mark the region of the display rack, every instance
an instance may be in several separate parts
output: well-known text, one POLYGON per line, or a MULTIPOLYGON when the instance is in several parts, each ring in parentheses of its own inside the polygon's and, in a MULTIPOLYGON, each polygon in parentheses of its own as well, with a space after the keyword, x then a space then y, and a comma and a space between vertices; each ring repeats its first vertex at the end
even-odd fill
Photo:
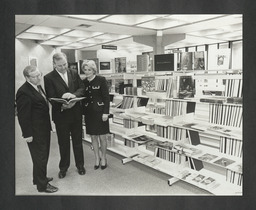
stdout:
MULTIPOLYGON (((137 92, 132 94, 126 94, 112 93, 114 102, 118 97, 123 102, 118 106, 113 102, 110 110, 113 117, 110 121, 110 130, 113 135, 110 139, 109 150, 123 156, 122 164, 132 161, 138 162, 154 169, 170 175, 168 182, 169 186, 181 180, 216 195, 242 195, 243 177, 242 164, 243 144, 242 131, 243 117, 242 102, 236 103, 232 103, 228 102, 227 98, 242 98, 242 77, 241 70, 215 70, 211 71, 188 71, 165 73, 161 75, 150 72, 150 76, 152 76, 156 79, 154 91, 147 92, 144 96, 137 92), (182 75, 192 75, 195 81, 202 79, 213 80, 218 80, 218 84, 221 88, 217 87, 212 95, 207 95, 199 94, 195 88, 193 97, 189 98, 179 98, 179 84, 177 84, 178 78, 182 75), (133 102, 131 106, 122 106, 122 103, 129 104, 130 102, 125 101, 128 96, 133 102), (138 104, 137 101, 141 98, 147 99, 144 104, 138 104), (215 91, 222 91, 222 96, 216 96, 215 91), (231 88, 234 94, 225 94, 231 88), (168 94, 169 90, 178 92, 176 94, 168 94), (169 81, 176 83, 170 87, 169 81), (232 83, 232 81, 239 81, 240 83, 232 83)), ((148 73, 142 74, 119 74, 118 79, 131 80, 134 88, 137 84, 137 80, 149 75, 148 73)), ((117 79, 116 75, 111 78, 117 79)))

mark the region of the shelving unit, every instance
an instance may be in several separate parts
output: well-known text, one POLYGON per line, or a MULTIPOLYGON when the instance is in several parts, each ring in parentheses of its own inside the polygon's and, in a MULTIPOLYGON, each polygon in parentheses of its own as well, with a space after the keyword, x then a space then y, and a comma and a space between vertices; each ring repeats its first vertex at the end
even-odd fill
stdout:
MULTIPOLYGON (((242 83, 238 85, 226 87, 232 83, 227 83, 226 80, 230 80, 242 81, 241 71, 237 70, 216 71, 186 71, 157 74, 145 72, 146 76, 152 76, 156 79, 155 86, 155 90, 142 95, 136 91, 135 94, 126 94, 110 93, 113 97, 113 101, 117 98, 124 103, 118 106, 112 106, 110 112, 114 116, 110 121, 110 129, 113 138, 108 150, 123 156, 122 164, 132 161, 135 161, 171 176, 167 184, 172 185, 181 180, 216 195, 242 195, 242 181, 243 177, 242 166, 242 147, 243 143, 242 132, 242 104, 237 104, 227 103, 228 95, 224 93, 231 88, 239 88, 236 91, 238 97, 242 96, 242 83), (202 95, 195 91, 194 97, 188 98, 178 98, 178 94, 174 94, 179 90, 178 78, 183 75, 191 75, 195 81, 205 78, 216 80, 221 87, 216 87, 217 91, 221 90, 224 96, 216 96, 202 95), (145 103, 141 106, 137 104, 137 100, 141 98, 145 99, 145 103), (134 101, 128 106, 127 98, 134 101), (168 85, 170 80, 175 84, 170 87, 168 85), (145 138, 145 141, 136 140, 136 138, 145 138), (174 91, 170 95, 168 91, 174 91), (170 98, 171 95, 175 97, 170 98)), ((138 78, 143 78, 142 71, 138 75, 134 74, 122 74, 114 75, 112 79, 132 80, 132 85, 136 88, 138 78)))

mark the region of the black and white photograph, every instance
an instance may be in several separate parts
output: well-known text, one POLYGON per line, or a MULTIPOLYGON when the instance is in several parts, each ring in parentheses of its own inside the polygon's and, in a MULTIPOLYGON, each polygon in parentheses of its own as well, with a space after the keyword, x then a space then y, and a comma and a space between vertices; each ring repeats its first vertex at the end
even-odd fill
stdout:
POLYGON ((252 83, 253 71, 248 66, 253 52, 247 53, 248 48, 253 48, 254 42, 247 43, 248 38, 254 37, 255 30, 249 17, 253 11, 248 2, 226 2, 220 5, 217 1, 201 4, 191 4, 189 11, 185 2, 156 2, 152 0, 133 9, 133 0, 125 0, 122 4, 117 1, 84 3, 83 8, 80 1, 70 2, 28 2, 24 4, 4 1, 3 12, 10 25, 3 24, 2 46, 4 50, 2 62, 5 82, 1 83, 2 89, 8 95, 3 97, 4 122, 1 127, 3 134, 2 154, 5 154, 2 171, 3 179, 1 209, 117 209, 158 209, 170 208, 177 209, 212 209, 211 205, 222 206, 217 209, 230 209, 235 204, 234 209, 252 209, 248 183, 254 170, 250 170, 251 161, 247 160, 254 147, 250 147, 254 120, 248 118, 249 104, 247 99, 248 93, 254 99, 252 83), (219 127, 226 132, 214 132, 208 128, 219 127), (147 137, 145 142, 140 138, 132 138, 128 136, 147 137), (12 104, 5 100, 12 95, 12 104), (11 116, 10 109, 13 113, 13 121, 7 121, 11 116), (167 150, 158 145, 169 145, 167 150), (190 174, 188 179, 183 178, 185 174, 190 174), (217 99, 208 101, 208 96, 217 99), (129 90, 136 90, 136 94, 129 90), (251 12, 247 14, 249 7, 251 12))
MULTIPOLYGON (((208 158, 187 157, 188 153, 180 151, 163 152, 160 157, 155 150, 146 150, 146 144, 127 144, 126 134, 132 133, 152 139, 162 138, 160 142, 175 146, 179 141, 188 146, 192 144, 195 148, 206 153, 211 157, 220 156, 224 153, 232 163, 242 160, 242 156, 233 156, 234 152, 220 149, 223 143, 221 132, 214 136, 206 131, 185 127, 178 128, 175 122, 182 121, 186 124, 196 122, 198 114, 203 119, 201 123, 209 123, 209 127, 217 125, 227 129, 220 119, 225 116, 228 121, 233 122, 234 118, 229 108, 236 112, 235 106, 242 107, 243 104, 222 104, 222 112, 217 107, 211 110, 211 103, 205 103, 205 110, 201 111, 200 95, 192 84, 183 85, 181 78, 195 79, 199 78, 210 79, 221 79, 225 85, 230 83, 226 81, 242 81, 243 35, 242 37, 243 14, 183 14, 119 15, 115 14, 81 15, 62 14, 58 15, 15 15, 15 22, 15 81, 16 95, 15 99, 17 114, 15 118, 15 195, 70 195, 74 196, 129 195, 146 195, 150 196, 165 195, 171 196, 212 195, 243 196, 243 186, 228 181, 225 169, 210 163, 208 158), (119 87, 112 88, 117 91, 110 93, 107 81, 112 80, 111 85, 117 85, 120 80, 126 85, 136 88, 138 79, 151 78, 151 85, 155 86, 163 80, 176 84, 162 90, 176 92, 177 97, 169 97, 163 100, 156 87, 143 88, 144 96, 126 95, 119 91, 119 87), (199 162, 205 176, 217 176, 218 190, 205 189, 193 183, 178 179, 171 187, 167 184, 167 180, 178 175, 181 167, 197 171, 195 167, 189 167, 199 162), (223 61, 218 57, 218 65, 231 64, 224 69, 219 70, 203 64, 207 74, 192 68, 193 54, 205 52, 208 57, 203 59, 216 61, 216 52, 231 52, 228 62, 226 53, 223 61), (123 123, 116 123, 112 116, 116 113, 127 112, 131 109, 153 119, 151 123, 164 126, 163 133, 157 137, 146 129, 148 126, 141 116, 135 119, 129 119, 130 126, 126 127, 127 116, 120 114, 119 118, 123 123), (148 74, 148 70, 130 73, 126 72, 126 63, 148 52, 153 54, 154 69, 148 74), (140 163, 133 157, 146 153, 158 160, 153 166, 140 163), (182 72, 173 70, 176 57, 169 51, 181 51, 181 60, 182 72), (113 99, 117 97, 122 98, 124 104, 119 108, 113 108, 110 103, 110 94, 113 99), (110 70, 110 62, 98 62, 114 59, 116 71, 108 74, 100 70, 110 70), (25 62, 26 55, 36 55, 36 64, 25 62), (182 110, 167 122, 164 119, 167 114, 182 110), (180 97, 182 87, 194 94, 180 97), (193 130, 198 137, 197 145, 193 143, 193 138, 189 136, 193 130), (102 49, 105 44, 117 46, 116 50, 102 49), (80 72, 67 64, 79 63, 80 72), (158 40, 157 45, 153 46, 144 40, 158 40), (193 104, 193 112, 187 110, 187 103, 193 104), (107 145, 107 138, 112 133, 112 144, 107 145), (165 111, 158 114, 154 111, 164 106, 165 111), (140 107, 140 101, 147 97, 146 104, 140 107), (212 138, 216 139, 216 147, 212 149, 212 138), (132 102, 126 107, 128 97, 132 102), (71 102, 67 103, 57 103, 61 100, 71 102), (209 119, 209 114, 213 115, 214 121, 209 119), (189 97, 189 102, 183 100, 189 97)), ((242 123, 230 123, 232 129, 242 133, 242 123)), ((228 141, 229 144, 239 141, 242 148, 242 135, 237 135, 236 141, 228 141)), ((243 116, 236 114, 241 122, 243 116)), ((242 89, 238 85, 232 89, 242 89)), ((229 91, 224 86, 222 92, 229 91)), ((228 146, 235 150, 236 146, 228 146)))

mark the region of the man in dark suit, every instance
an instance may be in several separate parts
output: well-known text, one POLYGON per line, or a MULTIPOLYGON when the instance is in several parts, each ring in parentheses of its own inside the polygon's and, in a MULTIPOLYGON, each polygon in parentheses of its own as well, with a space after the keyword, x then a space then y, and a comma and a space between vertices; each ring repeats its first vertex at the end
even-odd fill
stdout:
MULTIPOLYGON (((72 103, 66 105, 56 102, 52 101, 52 117, 56 127, 57 134, 60 153, 60 161, 59 166, 60 170, 59 174, 59 178, 64 178, 68 169, 70 165, 70 133, 72 138, 72 143, 76 166, 80 175, 85 175, 84 160, 83 150, 82 143, 82 109, 80 102, 72 103)), ((57 53, 53 55, 53 62, 54 70, 47 74, 44 78, 46 93, 49 98, 60 98, 71 99, 77 97, 83 96, 84 92, 84 86, 77 72, 73 70, 68 69, 68 65, 66 55, 63 53, 57 53)))
POLYGON ((44 192, 51 193, 55 192, 59 189, 49 184, 49 182, 54 178, 47 178, 47 164, 49 156, 51 124, 50 119, 48 103, 46 97, 43 92, 42 94, 43 89, 40 85, 41 79, 41 74, 39 70, 34 66, 27 66, 23 72, 26 81, 18 90, 16 96, 16 100, 18 116, 18 120, 21 128, 23 137, 27 143, 29 148, 30 153, 32 158, 33 166, 33 182, 37 187, 38 192, 44 192))

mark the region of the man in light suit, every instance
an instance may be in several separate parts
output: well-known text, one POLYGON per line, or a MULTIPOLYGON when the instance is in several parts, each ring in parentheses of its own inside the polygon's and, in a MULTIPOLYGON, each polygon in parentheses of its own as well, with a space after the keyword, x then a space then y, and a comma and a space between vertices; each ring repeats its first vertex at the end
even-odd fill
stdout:
POLYGON ((34 66, 27 66, 23 72, 26 81, 18 90, 16 96, 16 100, 18 116, 18 120, 21 128, 23 137, 27 143, 29 148, 30 153, 32 158, 33 166, 33 181, 34 185, 37 185, 37 190, 40 192, 54 193, 59 189, 49 184, 49 182, 53 180, 53 178, 47 178, 47 165, 49 156, 50 142, 51 123, 50 122, 49 109, 47 100, 40 85, 42 75, 38 69, 34 66))
MULTIPOLYGON (((71 103, 69 105, 65 105, 57 102, 52 101, 52 118, 56 126, 56 130, 58 138, 59 149, 60 153, 59 174, 58 173, 59 178, 64 178, 68 169, 70 165, 70 134, 72 139, 72 143, 76 166, 80 175, 84 175, 86 171, 84 167, 84 159, 82 143, 82 111, 81 102, 71 103)), ((68 69, 67 56, 63 53, 57 53, 53 55, 53 62, 54 70, 47 74, 44 78, 45 87, 48 98, 61 98, 70 99, 83 96, 84 92, 84 86, 78 74, 75 70, 68 69)))

